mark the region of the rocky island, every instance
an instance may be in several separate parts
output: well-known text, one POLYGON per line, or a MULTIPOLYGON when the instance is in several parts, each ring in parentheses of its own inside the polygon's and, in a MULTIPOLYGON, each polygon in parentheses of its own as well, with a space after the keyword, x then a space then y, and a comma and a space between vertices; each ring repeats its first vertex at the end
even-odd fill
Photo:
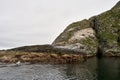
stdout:
POLYGON ((80 62, 86 60, 87 58, 95 56, 100 57, 105 56, 116 57, 120 57, 120 0, 114 7, 107 11, 103 13, 92 17, 87 20, 88 19, 85 19, 81 21, 75 22, 69 25, 54 41, 51 45, 43 45, 27 46, 15 48, 7 50, 1 50, 0 53, 0 61, 3 62, 10 62, 10 63, 19 61, 24 62, 32 62, 30 63, 41 62, 47 63, 50 62, 59 63, 63 63, 80 62))

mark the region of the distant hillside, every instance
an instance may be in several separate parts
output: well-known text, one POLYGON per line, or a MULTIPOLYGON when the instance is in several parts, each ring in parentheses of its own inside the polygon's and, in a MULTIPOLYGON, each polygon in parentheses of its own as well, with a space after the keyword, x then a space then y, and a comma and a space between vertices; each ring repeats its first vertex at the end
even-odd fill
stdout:
POLYGON ((32 46, 27 46, 19 47, 7 50, 8 51, 15 51, 28 52, 36 52, 41 53, 39 52, 46 53, 52 53, 65 54, 63 53, 67 54, 71 53, 71 54, 75 53, 73 54, 81 54, 85 55, 83 54, 85 53, 74 50, 61 48, 55 48, 54 46, 48 45, 34 45, 32 46))

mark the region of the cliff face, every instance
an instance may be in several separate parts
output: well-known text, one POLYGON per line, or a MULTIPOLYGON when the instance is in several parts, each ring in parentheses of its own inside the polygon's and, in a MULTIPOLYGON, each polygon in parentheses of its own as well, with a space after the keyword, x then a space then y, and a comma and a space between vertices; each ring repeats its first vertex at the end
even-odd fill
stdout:
POLYGON ((97 52, 99 56, 99 53, 105 56, 120 56, 120 0, 112 9, 101 14, 90 18, 91 19, 85 20, 87 19, 80 21, 76 22, 71 24, 58 36, 52 44, 54 47, 70 49, 77 51, 83 52, 87 54, 88 55, 93 56, 97 54, 97 52))
POLYGON ((60 36, 58 36, 58 38, 54 41, 52 45, 58 48, 65 48, 74 50, 86 53, 90 55, 91 53, 92 55, 95 54, 97 51, 97 47, 98 43, 96 38, 95 35, 95 31, 91 28, 91 24, 90 21, 85 19, 85 20, 78 22, 74 22, 76 23, 71 24, 65 29, 63 33, 60 34, 60 36))

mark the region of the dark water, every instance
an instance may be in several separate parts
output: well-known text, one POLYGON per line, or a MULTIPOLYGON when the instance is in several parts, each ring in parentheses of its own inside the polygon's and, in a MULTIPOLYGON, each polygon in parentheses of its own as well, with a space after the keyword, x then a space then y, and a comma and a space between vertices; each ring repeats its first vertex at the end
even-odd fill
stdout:
POLYGON ((22 64, 22 65, 17 67, 10 64, 0 64, 0 80, 120 80, 120 58, 106 58, 100 59, 92 58, 81 64, 63 64, 59 65, 43 64, 32 64, 26 65, 28 64, 22 64))

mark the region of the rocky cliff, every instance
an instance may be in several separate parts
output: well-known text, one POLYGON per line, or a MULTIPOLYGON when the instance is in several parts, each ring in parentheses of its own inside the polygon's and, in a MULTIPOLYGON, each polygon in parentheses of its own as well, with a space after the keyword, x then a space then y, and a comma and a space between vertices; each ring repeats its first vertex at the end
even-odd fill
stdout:
POLYGON ((88 19, 85 19, 81 21, 75 22, 69 25, 55 40, 52 44, 54 47, 67 49, 71 49, 71 50, 83 52, 90 56, 98 55, 99 56, 103 55, 104 56, 120 56, 120 0, 112 9, 105 12, 99 15, 95 16, 92 17, 87 20, 88 19))

